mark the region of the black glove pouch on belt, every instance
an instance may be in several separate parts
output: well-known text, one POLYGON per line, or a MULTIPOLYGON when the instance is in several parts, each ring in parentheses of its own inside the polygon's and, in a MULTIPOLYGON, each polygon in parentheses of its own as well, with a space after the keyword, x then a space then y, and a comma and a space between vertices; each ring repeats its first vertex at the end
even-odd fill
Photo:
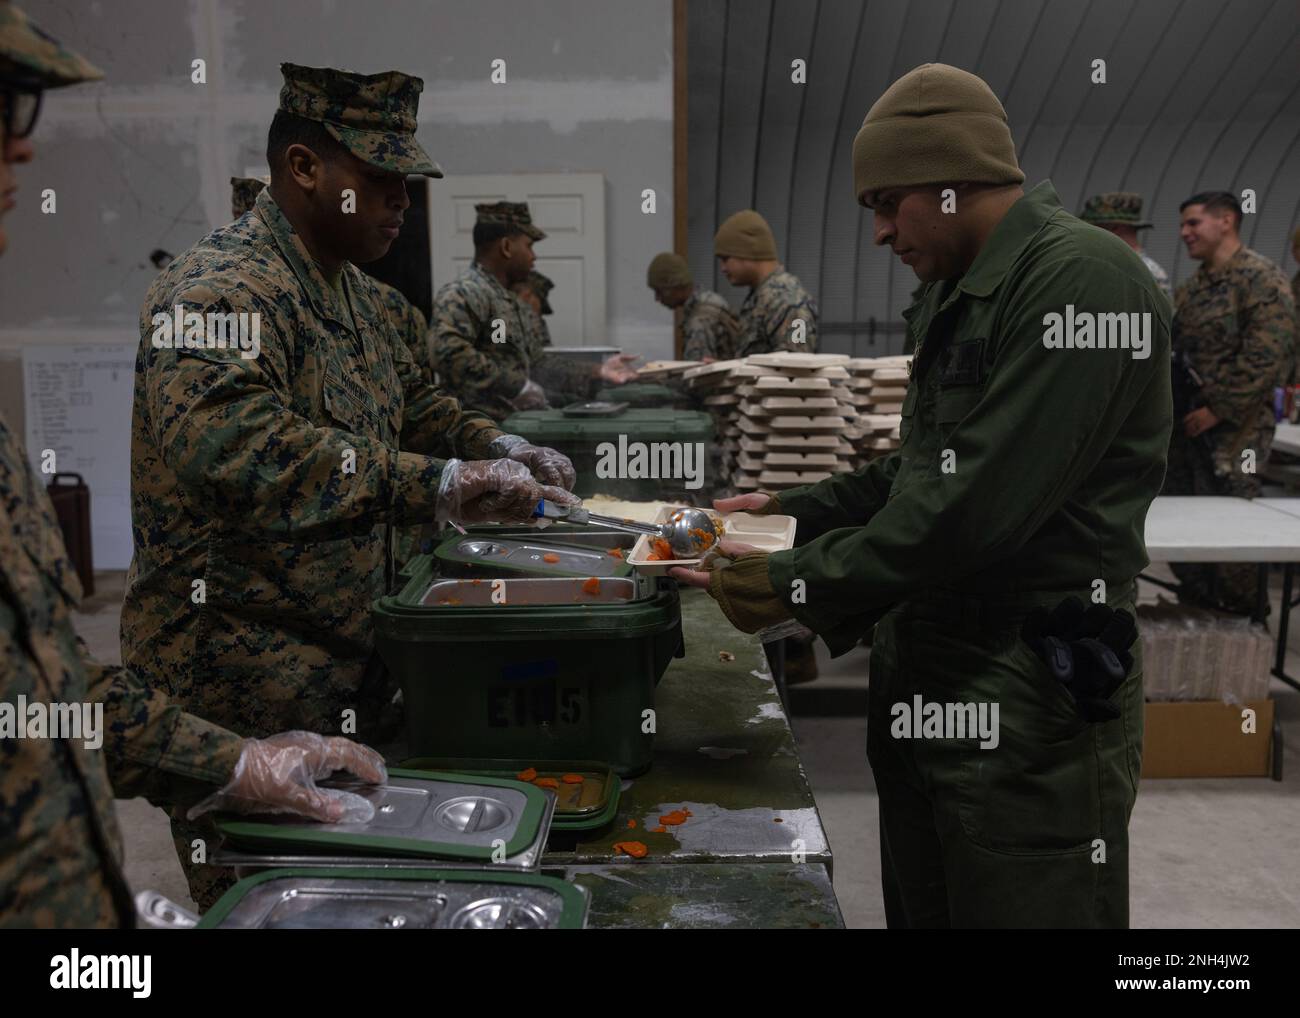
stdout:
POLYGON ((1040 607, 1030 614, 1022 626, 1021 636, 1070 694, 1080 715, 1088 722, 1105 722, 1119 717, 1120 711, 1110 700, 1127 675, 1133 663, 1130 649, 1137 637, 1136 621, 1130 613, 1099 604, 1086 607, 1078 597, 1070 596, 1050 611, 1040 607))

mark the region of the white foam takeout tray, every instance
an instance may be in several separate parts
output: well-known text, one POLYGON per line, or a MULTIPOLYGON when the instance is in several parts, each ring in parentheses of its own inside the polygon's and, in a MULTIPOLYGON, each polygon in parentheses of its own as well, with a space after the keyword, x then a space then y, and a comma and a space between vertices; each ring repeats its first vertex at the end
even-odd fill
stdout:
MULTIPOLYGON (((797 522, 794 517, 781 515, 758 515, 742 512, 718 514, 726 525, 722 540, 742 543, 767 552, 786 550, 793 547, 797 522)), ((654 576, 666 575, 669 569, 676 567, 695 568, 701 561, 700 557, 662 561, 653 561, 648 558, 651 553, 651 537, 644 535, 639 538, 626 559, 637 572, 654 576)), ((664 506, 652 522, 664 524, 679 507, 664 506)))

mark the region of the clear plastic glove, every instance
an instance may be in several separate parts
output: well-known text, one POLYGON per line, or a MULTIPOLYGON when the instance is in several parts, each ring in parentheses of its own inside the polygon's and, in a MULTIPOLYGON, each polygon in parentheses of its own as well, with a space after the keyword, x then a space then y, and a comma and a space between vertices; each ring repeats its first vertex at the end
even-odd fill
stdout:
POLYGON ((579 505, 580 500, 562 487, 540 484, 524 464, 508 458, 504 459, 464 461, 453 459, 447 461, 438 490, 436 515, 439 521, 450 521, 461 525, 493 522, 498 523, 526 523, 532 521, 535 508, 541 499, 547 499, 564 506, 579 505))
POLYGON ((631 366, 635 361, 640 359, 639 355, 627 354, 616 354, 604 360, 600 366, 598 374, 603 381, 617 385, 625 384, 637 377, 637 370, 631 366))
POLYGON ((510 401, 512 406, 517 410, 521 411, 533 409, 544 409, 548 407, 548 403, 545 391, 540 385, 530 379, 525 384, 518 394, 510 401))
POLYGON ((546 447, 535 446, 522 437, 515 435, 502 435, 491 443, 490 450, 528 467, 538 481, 547 485, 559 485, 571 491, 576 481, 576 473, 570 459, 559 451, 546 447))
POLYGON ((291 731, 260 740, 247 739, 229 783, 188 811, 190 821, 210 811, 246 813, 290 813, 323 822, 365 823, 374 817, 374 805, 360 795, 340 789, 319 788, 317 782, 343 770, 368 783, 381 784, 388 780, 383 758, 369 748, 344 737, 328 737, 303 731, 291 731))

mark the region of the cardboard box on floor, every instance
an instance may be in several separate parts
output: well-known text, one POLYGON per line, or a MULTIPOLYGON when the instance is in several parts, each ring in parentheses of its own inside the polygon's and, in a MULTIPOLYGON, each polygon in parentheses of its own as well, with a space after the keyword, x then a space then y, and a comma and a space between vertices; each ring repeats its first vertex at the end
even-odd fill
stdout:
POLYGON ((1141 778, 1166 778, 1268 776, 1272 773, 1274 701, 1264 698, 1230 706, 1219 701, 1146 702, 1141 778), (1243 712, 1247 707, 1255 711, 1254 733, 1243 733, 1243 712))

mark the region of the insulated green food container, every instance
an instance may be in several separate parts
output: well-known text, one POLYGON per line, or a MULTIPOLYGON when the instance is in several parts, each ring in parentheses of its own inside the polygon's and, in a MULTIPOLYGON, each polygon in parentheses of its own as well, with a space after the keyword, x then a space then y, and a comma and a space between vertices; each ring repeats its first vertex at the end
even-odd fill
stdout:
POLYGON ((556 448, 572 460, 578 478, 573 492, 583 499, 597 493, 631 501, 666 501, 699 500, 713 490, 716 479, 713 443, 714 427, 711 415, 697 411, 666 409, 630 409, 610 416, 568 417, 562 409, 522 411, 508 417, 501 426, 506 432, 522 436, 534 444, 556 448))
POLYGON ((548 760, 599 760, 623 776, 642 773, 652 762, 654 689, 673 657, 684 655, 678 591, 673 581, 642 576, 590 579, 547 577, 470 579, 439 576, 430 556, 420 556, 406 567, 406 584, 395 594, 375 601, 373 613, 379 652, 402 688, 410 755, 462 759, 505 758, 539 763, 548 760))

